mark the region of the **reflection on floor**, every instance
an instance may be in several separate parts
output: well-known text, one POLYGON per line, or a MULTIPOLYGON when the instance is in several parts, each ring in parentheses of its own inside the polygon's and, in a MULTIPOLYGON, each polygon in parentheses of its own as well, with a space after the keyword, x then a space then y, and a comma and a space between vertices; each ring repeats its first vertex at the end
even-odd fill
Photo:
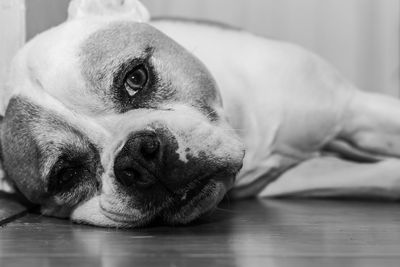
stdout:
POLYGON ((263 199, 234 202, 225 202, 209 217, 189 226, 181 227, 156 227, 128 230, 106 229, 74 224, 67 221, 30 214, 9 223, 0 229, 0 266, 63 266, 80 265, 112 267, 119 266, 299 266, 400 266, 400 210, 399 203, 389 202, 372 202, 292 199, 280 200, 263 199))

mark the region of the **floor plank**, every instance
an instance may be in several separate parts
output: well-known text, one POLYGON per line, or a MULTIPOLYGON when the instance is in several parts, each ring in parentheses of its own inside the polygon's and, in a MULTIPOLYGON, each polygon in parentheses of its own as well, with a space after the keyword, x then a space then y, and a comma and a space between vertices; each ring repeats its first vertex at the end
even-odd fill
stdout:
POLYGON ((15 196, 1 192, 0 193, 0 226, 5 224, 25 214, 27 210, 27 208, 20 203, 16 198, 15 196))
POLYGON ((210 217, 190 226, 180 227, 156 227, 128 230, 106 229, 73 224, 67 221, 31 214, 8 224, 0 230, 0 266, 49 266, 53 265, 60 266, 82 265, 95 266, 284 266, 399 266, 400 258, 400 210, 399 203, 389 202, 368 202, 288 199, 289 200, 251 200, 225 204, 210 217))

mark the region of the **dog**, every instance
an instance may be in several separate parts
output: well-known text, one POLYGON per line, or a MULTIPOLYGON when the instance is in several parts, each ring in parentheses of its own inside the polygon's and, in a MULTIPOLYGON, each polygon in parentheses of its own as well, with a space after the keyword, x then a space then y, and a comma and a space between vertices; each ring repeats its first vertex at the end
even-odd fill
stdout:
POLYGON ((169 224, 186 224, 213 210, 227 193, 233 198, 277 196, 296 194, 311 196, 372 195, 397 198, 400 166, 397 159, 400 155, 400 105, 398 100, 386 96, 362 92, 344 78, 321 58, 293 44, 263 38, 244 31, 215 23, 174 19, 151 20, 147 9, 137 0, 72 0, 66 22, 35 37, 18 52, 11 65, 7 89, 2 93, 1 154, 3 173, 0 184, 2 189, 15 192, 40 207, 41 214, 70 219, 75 222, 108 227, 139 227, 157 221, 169 224))

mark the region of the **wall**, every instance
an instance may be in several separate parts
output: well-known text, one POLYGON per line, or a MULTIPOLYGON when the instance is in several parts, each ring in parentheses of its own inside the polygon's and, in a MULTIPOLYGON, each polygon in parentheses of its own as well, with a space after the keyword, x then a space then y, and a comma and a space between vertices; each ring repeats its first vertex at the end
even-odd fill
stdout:
MULTIPOLYGON (((0 0, 0 100, 3 91, 4 91, 5 81, 8 70, 9 63, 16 52, 23 44, 25 41, 25 8, 23 0, 0 0)), ((0 111, 2 105, 1 100, 0 102, 0 111)))
POLYGON ((58 24, 65 20, 67 16, 67 11, 69 0, 26 0, 26 7, 27 11, 26 14, 27 26, 26 24, 27 32, 27 39, 31 38, 38 33, 58 24))
POLYGON ((170 15, 203 18, 223 21, 244 28, 262 35, 298 43, 314 51, 332 63, 343 73, 358 86, 365 90, 382 92, 398 96, 400 92, 399 85, 399 34, 400 0, 253 0, 144 0, 143 2, 149 7, 153 15, 170 15))

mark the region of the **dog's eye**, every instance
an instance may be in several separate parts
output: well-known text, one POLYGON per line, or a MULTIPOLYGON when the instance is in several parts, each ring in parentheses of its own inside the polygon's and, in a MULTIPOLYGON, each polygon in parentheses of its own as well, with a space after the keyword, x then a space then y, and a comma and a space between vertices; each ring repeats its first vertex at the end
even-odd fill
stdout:
POLYGON ((147 83, 148 79, 148 73, 146 68, 143 64, 136 67, 136 68, 126 74, 124 81, 124 85, 125 89, 130 96, 134 96, 137 93, 144 88, 147 83))

